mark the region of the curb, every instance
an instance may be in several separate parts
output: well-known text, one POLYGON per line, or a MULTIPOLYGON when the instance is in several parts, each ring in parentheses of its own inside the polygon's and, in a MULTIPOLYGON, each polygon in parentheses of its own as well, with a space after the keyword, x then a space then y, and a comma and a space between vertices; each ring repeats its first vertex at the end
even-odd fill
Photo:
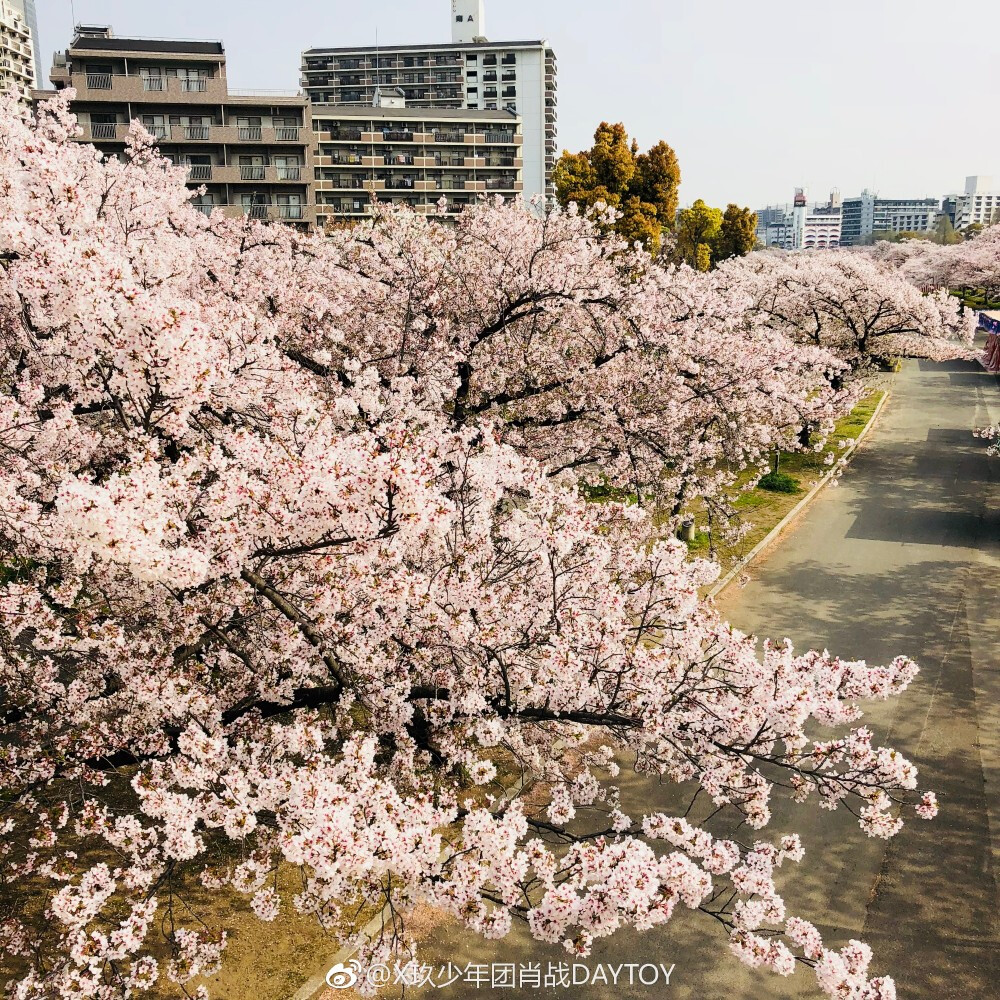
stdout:
MULTIPOLYGON (((753 562, 759 554, 773 543, 789 524, 795 520, 818 494, 834 477, 836 468, 824 475, 781 521, 741 560, 707 593, 707 598, 713 599, 753 562)), ((843 461, 851 457, 876 423, 881 412, 891 395, 890 390, 886 390, 867 424, 842 456, 843 461)))

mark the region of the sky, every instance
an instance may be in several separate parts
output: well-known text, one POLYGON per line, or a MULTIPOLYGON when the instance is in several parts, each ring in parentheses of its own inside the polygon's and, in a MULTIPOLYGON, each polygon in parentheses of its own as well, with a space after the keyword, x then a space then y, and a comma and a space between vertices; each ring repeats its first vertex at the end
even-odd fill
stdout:
MULTIPOLYGON (((867 188, 887 197, 938 197, 963 188, 966 174, 995 175, 1000 189, 1000 2, 989 0, 845 0, 832 5, 810 0, 525 0, 486 0, 486 35, 493 41, 546 38, 558 58, 559 147, 577 151, 588 146, 598 122, 621 121, 644 149, 663 138, 677 151, 682 171, 681 204, 701 198, 716 206, 734 202, 754 208, 791 200, 794 187, 808 187, 810 200, 824 200, 834 186, 846 197, 867 188)), ((74 6, 77 22, 111 24, 118 35, 218 39, 225 42, 230 87, 297 89, 302 48, 373 44, 396 44, 450 41, 450 0, 37 0, 43 61, 70 42, 74 6)))

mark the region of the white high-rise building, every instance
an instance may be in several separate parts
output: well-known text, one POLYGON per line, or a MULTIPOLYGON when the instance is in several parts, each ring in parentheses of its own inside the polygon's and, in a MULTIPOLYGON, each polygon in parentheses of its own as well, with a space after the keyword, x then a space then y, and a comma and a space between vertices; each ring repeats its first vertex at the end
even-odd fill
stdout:
POLYGON ((31 104, 31 91, 36 82, 34 55, 31 31, 21 8, 9 0, 0 0, 0 91, 6 93, 13 85, 24 104, 31 104))
MULTIPOLYGON (((452 42, 446 43, 380 46, 361 46, 309 49, 302 54, 302 87, 313 104, 374 105, 377 89, 383 92, 396 88, 403 91, 407 107, 513 112, 522 122, 524 196, 527 201, 536 195, 555 199, 551 175, 557 157, 556 56, 545 40, 490 42, 484 36, 484 0, 451 0, 452 42)), ((453 181, 460 183, 464 178, 457 173, 453 181)), ((476 152, 474 159, 481 158, 485 150, 476 152)))
POLYGON ((973 224, 988 226, 1000 216, 1000 185, 992 176, 974 175, 966 178, 964 194, 954 196, 955 209, 953 221, 956 229, 961 229, 973 224))
POLYGON ((42 68, 37 17, 35 0, 10 0, 16 9, 20 10, 32 36, 32 47, 35 76, 34 87, 42 87, 42 68))

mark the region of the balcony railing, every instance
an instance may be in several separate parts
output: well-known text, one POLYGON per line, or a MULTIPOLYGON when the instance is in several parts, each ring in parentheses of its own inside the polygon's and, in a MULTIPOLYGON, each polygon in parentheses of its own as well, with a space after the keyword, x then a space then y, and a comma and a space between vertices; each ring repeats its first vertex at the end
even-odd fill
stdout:
POLYGON ((100 73, 98 74, 87 74, 87 85, 88 89, 99 90, 110 90, 112 87, 112 75, 109 73, 100 73))
POLYGON ((494 168, 501 167, 514 167, 514 157, 493 157, 486 159, 485 166, 494 168))
POLYGON ((487 144, 493 143, 496 144, 512 144, 514 141, 514 132, 486 132, 485 137, 487 144))
POLYGON ((440 186, 442 189, 449 190, 464 190, 466 187, 466 181, 457 179, 447 179, 442 182, 440 186))
POLYGON ((113 123, 91 123, 91 132, 93 140, 114 140, 117 136, 117 125, 113 123))
POLYGON ((166 90, 166 82, 164 77, 152 77, 142 76, 143 90, 150 92, 162 92, 166 90))
POLYGON ((301 168, 298 166, 279 166, 277 168, 277 174, 278 180, 291 181, 297 181, 301 179, 301 168))
POLYGON ((184 139, 192 141, 207 141, 210 137, 210 127, 205 125, 187 125, 183 127, 184 131, 184 139))
POLYGON ((384 130, 382 134, 385 141, 413 141, 414 135, 413 131, 393 130, 384 130))
POLYGON ((256 205, 251 205, 243 204, 243 210, 245 215, 253 219, 267 220, 268 216, 269 205, 264 204, 256 205))
POLYGON ((439 131, 434 134, 435 142, 444 142, 459 143, 464 142, 465 137, 465 133, 453 131, 439 131))
POLYGON ((514 186, 514 182, 511 178, 510 180, 501 178, 502 179, 486 179, 486 190, 512 190, 514 186))
POLYGON ((362 158, 360 155, 348 154, 330 157, 332 164, 358 165, 362 165, 362 158))
POLYGON ((275 137, 276 141, 285 141, 298 142, 300 134, 300 128, 297 126, 275 126, 275 137))
POLYGON ((239 141, 261 141, 262 135, 262 131, 261 126, 238 126, 237 132, 239 141))
POLYGON ((215 204, 197 203, 192 203, 192 207, 207 216, 213 212, 217 206, 215 204))
POLYGON ((168 126, 161 124, 152 124, 144 123, 144 127, 156 140, 165 140, 169 138, 169 130, 168 126))
POLYGON ((278 212, 278 218, 285 220, 302 220, 304 217, 304 206, 296 204, 280 204, 277 206, 278 212))
POLYGON ((240 165, 240 177, 242 181, 263 181, 265 177, 265 167, 262 165, 240 165))
POLYGON ((328 139, 334 141, 359 141, 362 136, 362 129, 332 129, 328 131, 328 139))
POLYGON ((184 92, 206 92, 207 88, 207 82, 206 78, 182 78, 180 81, 180 89, 184 92))
POLYGON ((399 190, 412 190, 414 187, 414 180, 410 178, 403 179, 387 180, 385 183, 386 189, 399 190))
POLYGON ((188 178, 192 181, 206 181, 211 180, 213 169, 211 164, 193 164, 188 166, 188 178))

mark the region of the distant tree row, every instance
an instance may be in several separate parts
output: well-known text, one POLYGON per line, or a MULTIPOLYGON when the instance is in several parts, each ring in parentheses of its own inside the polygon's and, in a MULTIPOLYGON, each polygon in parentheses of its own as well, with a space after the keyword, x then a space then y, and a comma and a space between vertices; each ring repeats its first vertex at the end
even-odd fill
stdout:
POLYGON ((623 124, 602 122, 595 131, 593 148, 575 153, 564 151, 553 173, 558 201, 563 207, 573 203, 588 209, 602 203, 615 210, 616 218, 605 225, 630 242, 639 242, 654 255, 663 255, 704 272, 726 259, 747 254, 756 246, 756 214, 731 202, 724 211, 707 205, 702 199, 678 213, 678 191, 682 174, 675 151, 662 140, 642 154, 636 141, 629 136, 623 124))

